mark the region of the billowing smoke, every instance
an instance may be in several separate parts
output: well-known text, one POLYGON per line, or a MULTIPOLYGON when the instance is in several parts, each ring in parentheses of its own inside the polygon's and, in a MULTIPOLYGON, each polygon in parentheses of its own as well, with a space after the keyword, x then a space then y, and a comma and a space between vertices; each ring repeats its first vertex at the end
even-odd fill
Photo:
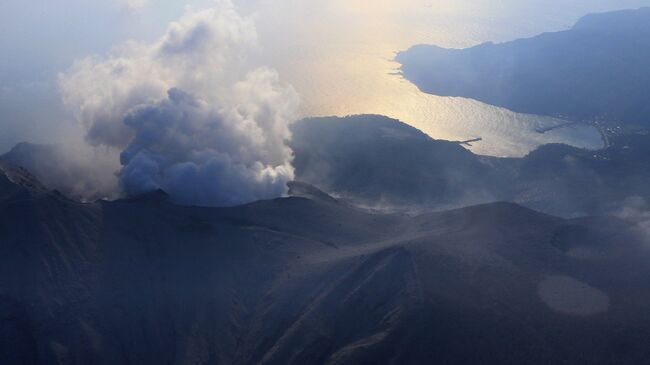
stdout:
POLYGON ((20 143, 7 153, 0 156, 0 161, 25 168, 47 187, 58 191, 69 197, 82 201, 94 201, 100 199, 113 199, 119 197, 119 192, 116 188, 118 181, 114 173, 119 167, 118 160, 114 153, 104 148, 90 146, 84 143, 80 143, 76 137, 64 144, 48 145, 40 145, 28 143, 20 143))
POLYGON ((632 197, 628 197, 623 203, 621 209, 616 214, 619 218, 624 219, 634 224, 634 227, 643 239, 650 243, 650 204, 642 197, 634 196, 632 197))
POLYGON ((126 11, 130 13, 136 13, 142 10, 147 4, 148 0, 119 0, 119 5, 126 11))
POLYGON ((103 145, 122 150, 121 159, 120 184, 126 194, 133 195, 160 188, 166 191, 178 202, 199 205, 230 205, 279 196, 285 192, 287 182, 293 178, 292 153, 285 143, 290 138, 289 125, 295 118, 298 105, 298 96, 292 87, 282 85, 276 72, 265 67, 251 67, 253 54, 257 48, 257 36, 252 19, 240 16, 230 1, 219 1, 213 8, 200 11, 189 9, 179 21, 171 24, 163 37, 153 44, 129 43, 116 48, 108 57, 90 57, 76 61, 70 70, 60 75, 59 82, 66 105, 71 108, 86 131, 86 138, 92 145, 103 145))

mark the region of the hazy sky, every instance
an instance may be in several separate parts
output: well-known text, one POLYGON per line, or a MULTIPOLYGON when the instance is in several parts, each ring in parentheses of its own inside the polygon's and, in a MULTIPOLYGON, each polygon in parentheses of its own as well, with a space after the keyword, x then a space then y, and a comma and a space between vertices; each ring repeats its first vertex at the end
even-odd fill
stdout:
POLYGON ((39 0, 27 2, 11 0, 0 2, 0 51, 3 55, 0 60, 0 151, 6 150, 23 139, 39 142, 59 141, 64 139, 71 133, 78 132, 74 122, 61 104, 56 82, 56 75, 71 66, 74 60, 92 54, 102 54, 108 52, 111 48, 128 39, 147 40, 155 39, 163 33, 169 22, 179 18, 183 14, 185 5, 208 6, 212 1, 192 1, 158 0, 154 1, 142 0, 39 0))
MULTIPOLYGON (((491 119, 495 112, 491 108, 476 110, 475 104, 437 99, 431 96, 416 95, 417 91, 391 73, 396 66, 392 61, 393 53, 418 43, 436 43, 444 46, 463 47, 490 40, 503 41, 544 31, 565 29, 585 13, 650 5, 649 1, 621 0, 514 1, 386 0, 369 1, 353 0, 314 1, 310 0, 241 0, 235 2, 244 14, 254 14, 260 36, 259 63, 278 69, 281 77, 295 86, 301 96, 303 115, 323 114, 380 113, 404 119, 431 134, 442 138, 469 137, 491 121, 500 126, 519 123, 519 117, 498 111, 505 116, 491 119), (457 119, 479 114, 482 125, 464 126, 457 119)), ((169 22, 179 18, 187 5, 199 8, 209 6, 214 1, 200 0, 182 2, 173 0, 38 0, 27 2, 12 0, 0 2, 0 97, 0 152, 21 140, 44 142, 61 140, 77 131, 74 121, 61 105, 56 79, 58 73, 67 70, 75 60, 93 54, 105 54, 125 40, 153 41, 163 34, 169 22)))

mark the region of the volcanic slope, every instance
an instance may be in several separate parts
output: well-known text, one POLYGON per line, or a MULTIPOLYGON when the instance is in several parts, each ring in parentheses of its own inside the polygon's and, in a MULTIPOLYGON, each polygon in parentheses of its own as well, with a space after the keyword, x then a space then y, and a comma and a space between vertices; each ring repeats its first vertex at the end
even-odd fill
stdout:
POLYGON ((578 364, 641 363, 650 356, 650 290, 647 246, 632 225, 612 218, 559 219, 512 204, 498 203, 416 216, 375 214, 343 204, 309 186, 293 185, 296 196, 229 208, 202 208, 173 205, 162 190, 127 200, 82 204, 45 190, 26 170, 0 166, 0 363, 5 364, 356 364, 363 363, 384 364, 567 363, 578 364))

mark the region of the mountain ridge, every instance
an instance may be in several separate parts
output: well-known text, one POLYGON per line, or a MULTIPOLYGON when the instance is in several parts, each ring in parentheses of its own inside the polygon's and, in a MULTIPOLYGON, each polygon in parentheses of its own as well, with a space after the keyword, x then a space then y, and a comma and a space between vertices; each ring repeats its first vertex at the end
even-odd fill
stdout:
POLYGON ((610 228, 588 217, 575 221, 547 216, 510 203, 497 203, 421 215, 381 214, 322 199, 289 197, 226 208, 187 207, 160 200, 78 202, 41 195, 24 201, 0 200, 0 358, 10 365, 33 361, 43 364, 90 364, 141 363, 215 364, 392 363, 414 364, 434 360, 444 363, 516 363, 526 358, 528 363, 563 362, 599 364, 613 358, 630 363, 650 355, 637 331, 646 327, 647 299, 644 293, 648 271, 643 243, 627 225, 610 228), (589 306, 591 295, 604 300, 602 306, 589 306), (579 304, 568 308, 564 295, 579 304), (622 340, 628 344, 623 353, 616 345, 622 340), (573 289, 572 285, 584 285, 591 290, 573 289), (554 288, 550 296, 540 289, 554 288))
POLYGON ((640 9, 589 15, 580 20, 569 30, 547 33, 503 43, 487 43, 464 49, 447 49, 435 46, 418 45, 398 54, 396 60, 400 63, 403 76, 424 92, 443 96, 466 97, 522 113, 565 117, 571 121, 604 122, 615 125, 641 125, 647 127, 649 110, 645 101, 650 93, 648 82, 650 75, 644 66, 650 56, 650 7, 640 9))

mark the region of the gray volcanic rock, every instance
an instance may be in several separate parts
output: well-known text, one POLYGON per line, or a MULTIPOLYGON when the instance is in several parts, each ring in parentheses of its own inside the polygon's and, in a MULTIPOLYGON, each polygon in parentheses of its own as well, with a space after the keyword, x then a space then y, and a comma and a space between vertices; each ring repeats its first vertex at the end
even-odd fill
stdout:
POLYGON ((81 204, 47 192, 19 200, 3 194, 0 200, 0 358, 3 364, 303 364, 310 363, 355 364, 487 363, 580 364, 641 363, 650 356, 647 339, 650 334, 649 252, 644 238, 629 223, 612 218, 560 219, 504 202, 415 216, 375 214, 327 199, 297 197, 264 201, 233 208, 182 207, 167 202, 159 191, 151 198, 81 204), (577 249, 594 255, 574 255, 577 249))

